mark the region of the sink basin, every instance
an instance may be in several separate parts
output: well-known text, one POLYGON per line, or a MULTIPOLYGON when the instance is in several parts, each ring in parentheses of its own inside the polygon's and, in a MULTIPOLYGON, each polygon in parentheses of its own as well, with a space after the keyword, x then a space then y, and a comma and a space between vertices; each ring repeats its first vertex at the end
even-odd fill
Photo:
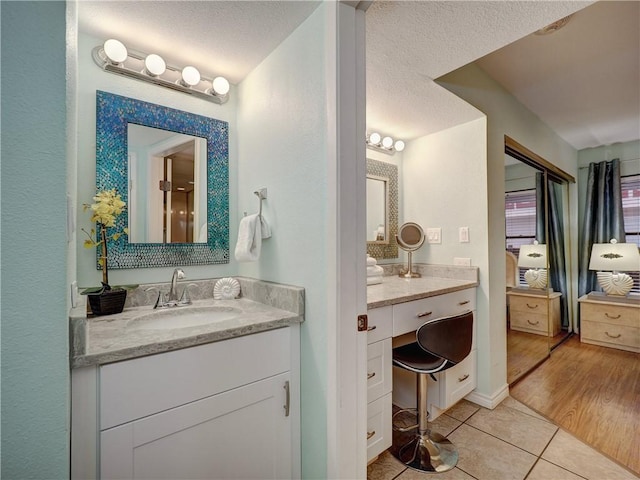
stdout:
POLYGON ((214 323, 230 319, 236 317, 241 314, 241 310, 231 307, 212 307, 177 307, 164 310, 159 310, 132 319, 129 323, 129 328, 140 329, 163 330, 195 327, 214 323))

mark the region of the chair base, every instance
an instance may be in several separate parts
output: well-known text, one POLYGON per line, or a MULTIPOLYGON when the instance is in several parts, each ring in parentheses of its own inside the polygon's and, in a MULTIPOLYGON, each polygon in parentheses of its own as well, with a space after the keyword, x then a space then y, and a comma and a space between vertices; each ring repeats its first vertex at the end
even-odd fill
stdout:
POLYGON ((393 455, 404 464, 413 469, 421 471, 436 473, 440 473, 448 471, 454 468, 458 461, 458 449, 448 439, 436 433, 422 435, 418 434, 409 442, 398 449, 393 455))

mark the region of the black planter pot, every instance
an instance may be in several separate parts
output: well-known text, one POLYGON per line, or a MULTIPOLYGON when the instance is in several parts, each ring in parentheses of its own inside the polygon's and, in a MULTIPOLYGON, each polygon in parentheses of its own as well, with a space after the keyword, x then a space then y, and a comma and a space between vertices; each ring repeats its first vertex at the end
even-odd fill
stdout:
POLYGON ((127 294, 127 289, 113 289, 111 290, 105 290, 99 294, 89 294, 88 298, 92 313, 95 315, 107 315, 121 313, 123 310, 127 294))

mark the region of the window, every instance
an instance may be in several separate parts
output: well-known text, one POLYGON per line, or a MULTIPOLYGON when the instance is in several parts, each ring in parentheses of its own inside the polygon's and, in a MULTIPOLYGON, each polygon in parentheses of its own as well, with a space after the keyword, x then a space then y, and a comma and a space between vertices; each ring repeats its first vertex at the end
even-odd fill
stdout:
MULTIPOLYGON (((621 184, 624 224, 626 239, 626 243, 634 243, 640 247, 640 175, 625 176, 621 178, 621 184)), ((634 285, 631 292, 640 293, 640 272, 626 272, 634 279, 634 285)))
MULTIPOLYGON (((536 237, 536 189, 508 192, 505 195, 506 240, 506 249, 518 257, 521 245, 532 244, 536 237)), ((525 269, 519 269, 519 283, 524 283, 524 273, 525 269)))

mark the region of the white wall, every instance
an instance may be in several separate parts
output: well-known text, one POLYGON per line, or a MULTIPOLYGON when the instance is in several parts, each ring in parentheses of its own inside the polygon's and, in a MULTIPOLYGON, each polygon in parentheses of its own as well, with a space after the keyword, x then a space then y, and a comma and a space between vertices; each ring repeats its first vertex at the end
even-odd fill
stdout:
MULTIPOLYGON (((505 177, 504 166, 504 136, 507 135, 571 175, 575 177, 577 173, 577 151, 563 140, 536 116, 527 109, 475 64, 470 64, 438 79, 437 82, 487 115, 487 168, 486 188, 488 199, 487 233, 488 237, 488 268, 487 274, 488 316, 491 326, 491 342, 501 344, 506 341, 505 316, 505 267, 504 244, 505 233, 504 188, 505 177)), ((490 366, 489 384, 482 386, 481 393, 492 395, 502 389, 506 380, 505 359, 496 357, 490 366)), ((577 214, 569 219, 570 224, 567 230, 571 238, 571 266, 574 296, 577 292, 577 214)), ((577 199, 577 187, 572 183, 569 187, 569 209, 574 212, 577 199)), ((575 309, 575 297, 572 301, 575 309)))
POLYGON ((263 215, 272 228, 273 236, 263 242, 259 262, 238 265, 237 274, 305 287, 305 321, 301 327, 302 468, 303 478, 326 478, 327 458, 327 356, 328 317, 331 311, 328 295, 330 250, 336 239, 329 237, 331 217, 336 213, 329 211, 328 188, 329 165, 336 160, 327 143, 329 129, 335 128, 335 119, 329 116, 329 90, 332 84, 327 79, 326 58, 331 58, 332 52, 325 51, 325 39, 335 33, 335 26, 327 23, 325 16, 329 6, 322 5, 255 69, 246 78, 238 87, 238 207, 231 211, 232 221, 237 224, 243 212, 257 213, 258 201, 253 191, 261 187, 268 188, 268 197, 263 206, 263 215))
MULTIPOLYGON (((237 266, 233 254, 237 236, 238 216, 233 213, 238 212, 237 199, 237 174, 238 168, 236 111, 237 95, 236 87, 232 85, 227 103, 220 105, 144 82, 106 72, 93 63, 91 50, 105 40, 80 34, 78 38, 78 79, 76 95, 78 123, 77 132, 77 196, 74 200, 77 210, 77 246, 75 252, 77 259, 77 279, 80 286, 98 285, 101 277, 95 266, 95 249, 84 249, 83 242, 85 237, 80 228, 89 230, 92 226, 89 214, 82 211, 82 203, 91 203, 95 190, 96 112, 96 89, 229 122, 229 177, 230 241, 231 263, 221 265, 199 266, 188 266, 184 268, 188 279, 214 278, 237 274, 237 266)), ((110 283, 117 285, 170 281, 173 267, 151 268, 109 270, 110 283)))

